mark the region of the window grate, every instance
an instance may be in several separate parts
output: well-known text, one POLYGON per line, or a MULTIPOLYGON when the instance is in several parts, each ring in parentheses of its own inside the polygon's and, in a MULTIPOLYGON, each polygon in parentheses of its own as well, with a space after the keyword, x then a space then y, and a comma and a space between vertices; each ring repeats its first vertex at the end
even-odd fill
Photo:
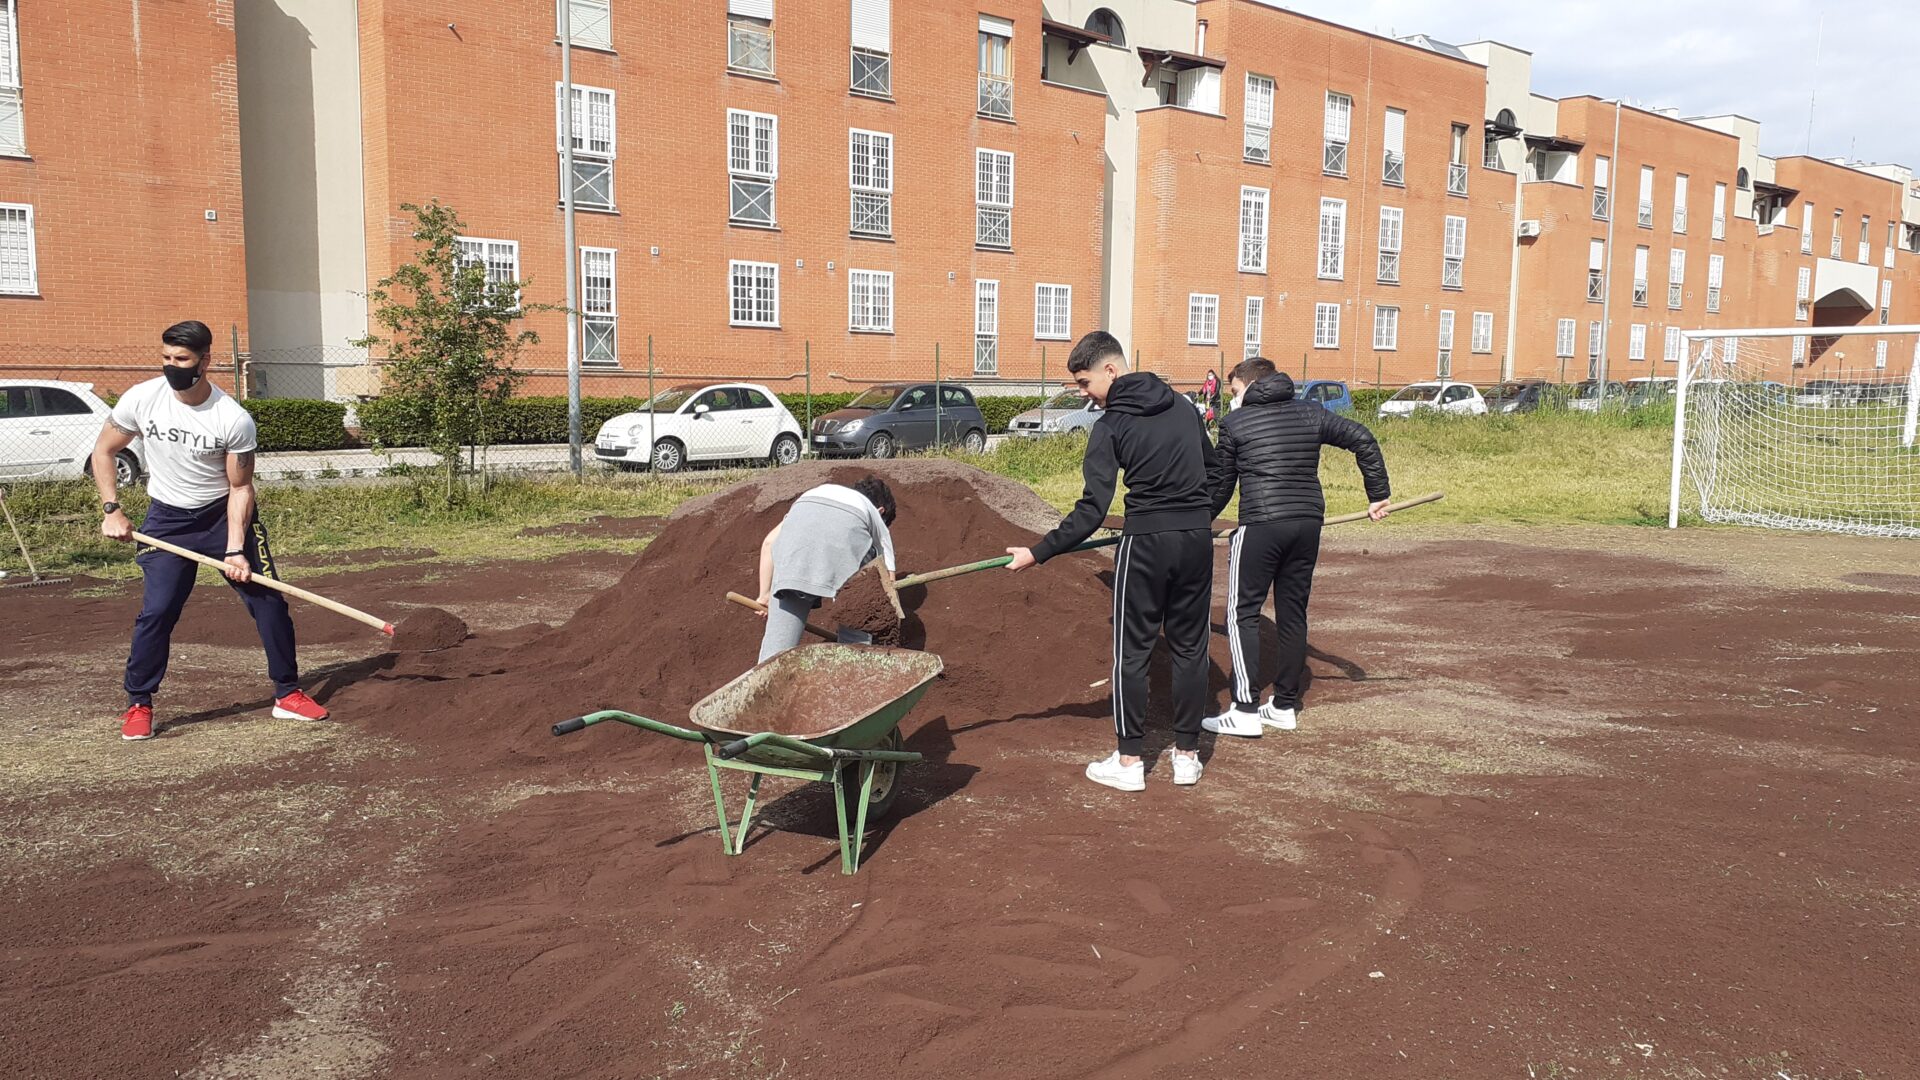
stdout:
POLYGON ((728 67, 732 70, 766 76, 774 75, 774 42, 771 28, 757 23, 730 21, 728 40, 728 67))
POLYGON ((855 48, 851 54, 851 89, 853 93, 877 97, 891 97, 891 70, 890 55, 871 50, 855 48))
POLYGON ((1449 194, 1463 196, 1468 193, 1468 175, 1467 166, 1463 163, 1449 163, 1447 189, 1449 194))
POLYGON ((1010 77, 982 72, 978 75, 978 101, 977 110, 980 115, 998 119, 1012 120, 1013 114, 1013 84, 1010 77))

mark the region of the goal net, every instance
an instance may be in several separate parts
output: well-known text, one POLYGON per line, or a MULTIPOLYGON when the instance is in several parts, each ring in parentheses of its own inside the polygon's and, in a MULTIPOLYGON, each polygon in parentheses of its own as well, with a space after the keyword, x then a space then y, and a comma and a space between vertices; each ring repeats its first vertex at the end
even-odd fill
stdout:
POLYGON ((1669 524, 1677 526, 1683 506, 1695 506, 1705 521, 1790 529, 1920 538, 1920 447, 1915 428, 1920 419, 1920 326, 1805 327, 1801 328, 1687 332, 1677 394, 1669 524))

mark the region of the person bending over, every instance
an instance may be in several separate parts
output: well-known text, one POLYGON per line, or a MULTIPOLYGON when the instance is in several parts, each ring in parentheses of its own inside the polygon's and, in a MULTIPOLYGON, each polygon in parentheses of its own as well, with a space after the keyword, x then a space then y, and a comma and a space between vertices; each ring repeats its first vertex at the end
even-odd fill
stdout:
POLYGON ((759 562, 759 599, 767 623, 757 661, 762 663, 800 644, 807 615, 824 600, 831 600, 852 576, 878 557, 884 578, 890 582, 896 567, 890 527, 898 514, 894 496, 884 481, 871 475, 850 486, 828 483, 809 489, 796 500, 783 519, 762 541, 759 562))

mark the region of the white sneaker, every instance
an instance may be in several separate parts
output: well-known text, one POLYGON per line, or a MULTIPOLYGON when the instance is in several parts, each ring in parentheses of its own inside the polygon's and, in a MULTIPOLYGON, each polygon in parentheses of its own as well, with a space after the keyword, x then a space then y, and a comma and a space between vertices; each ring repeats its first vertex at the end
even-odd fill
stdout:
POLYGON ((1203 765, 1197 753, 1188 754, 1175 750, 1172 755, 1173 784, 1180 786, 1191 786, 1197 784, 1203 772, 1203 765))
POLYGON ((1259 738, 1264 730, 1261 720, 1261 713, 1257 711, 1244 711, 1235 706, 1218 715, 1202 719, 1202 728, 1208 732, 1248 738, 1259 738))
POLYGON ((1091 763, 1086 767, 1085 776, 1094 782, 1123 791, 1141 791, 1145 789, 1144 774, 1144 760, 1127 766, 1120 763, 1120 752, 1116 751, 1108 757, 1091 763))
POLYGON ((1258 716, 1260 724, 1284 731, 1296 730, 1297 725, 1296 710, 1289 708, 1277 708, 1270 699, 1259 708, 1258 716))

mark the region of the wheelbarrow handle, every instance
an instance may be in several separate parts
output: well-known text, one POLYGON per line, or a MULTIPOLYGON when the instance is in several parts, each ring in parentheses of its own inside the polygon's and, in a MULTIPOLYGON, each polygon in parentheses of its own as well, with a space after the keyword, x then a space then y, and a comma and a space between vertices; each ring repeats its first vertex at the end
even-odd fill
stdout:
POLYGON ((748 737, 731 741, 721 746, 715 750, 715 755, 724 760, 731 760, 747 752, 754 745, 752 737, 748 737))
POLYGON ((552 725, 551 731, 554 736, 560 736, 573 733, 584 729, 588 724, 587 719, 583 716, 568 719, 552 725))
POLYGON ((687 741, 710 742, 706 734, 620 710, 602 710, 562 721, 552 726, 552 735, 559 736, 569 734, 603 721, 612 720, 687 741))

